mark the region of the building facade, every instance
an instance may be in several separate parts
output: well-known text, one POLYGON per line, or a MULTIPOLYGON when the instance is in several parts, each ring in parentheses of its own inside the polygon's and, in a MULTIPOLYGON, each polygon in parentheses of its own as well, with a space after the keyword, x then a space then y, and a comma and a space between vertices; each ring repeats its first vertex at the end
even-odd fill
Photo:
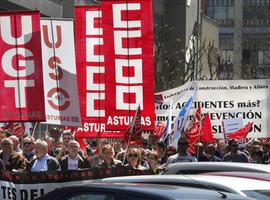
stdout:
MULTIPOLYGON (((242 32, 242 67, 244 78, 270 78, 270 5, 270 0, 242 0, 242 21, 243 21, 241 30, 242 32), (247 70, 251 74, 245 74, 247 70)), ((233 64, 235 42, 240 42, 234 39, 234 26, 238 20, 236 15, 240 9, 235 9, 236 0, 204 0, 204 11, 207 16, 215 20, 220 23, 219 38, 219 44, 222 56, 225 59, 230 59, 233 64)))

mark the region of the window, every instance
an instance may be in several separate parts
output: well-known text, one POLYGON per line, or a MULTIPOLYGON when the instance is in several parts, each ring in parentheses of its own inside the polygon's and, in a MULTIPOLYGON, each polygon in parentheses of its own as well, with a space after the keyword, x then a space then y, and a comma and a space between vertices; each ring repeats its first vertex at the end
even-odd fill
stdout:
POLYGON ((270 65, 270 51, 259 51, 259 55, 258 53, 259 59, 259 64, 262 65, 270 65))
POLYGON ((206 15, 210 17, 210 18, 214 18, 214 7, 210 6, 209 5, 206 9, 206 15))
POLYGON ((74 194, 72 197, 68 198, 65 199, 69 200, 113 200, 115 199, 115 195, 110 193, 104 193, 100 194, 96 193, 84 193, 82 194, 74 194))
POLYGON ((233 48, 233 42, 234 44, 233 39, 234 38, 220 38, 220 43, 219 45, 221 50, 233 50, 234 46, 233 48))
POLYGON ((227 7, 228 11, 227 18, 230 19, 234 19, 234 7, 227 7))
POLYGON ((160 199, 155 199, 145 196, 144 197, 135 195, 127 194, 129 195, 124 196, 127 197, 124 199, 129 200, 158 200, 160 199))
POLYGON ((221 19, 226 19, 227 17, 226 11, 226 7, 215 7, 214 14, 214 19, 218 20, 221 19))

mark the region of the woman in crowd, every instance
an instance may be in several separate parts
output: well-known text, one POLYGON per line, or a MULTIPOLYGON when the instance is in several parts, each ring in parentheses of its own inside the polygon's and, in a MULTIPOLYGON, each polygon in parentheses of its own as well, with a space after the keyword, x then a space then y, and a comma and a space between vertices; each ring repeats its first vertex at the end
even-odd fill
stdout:
POLYGON ((112 145, 108 144, 106 145, 104 145, 101 150, 101 153, 103 160, 99 166, 104 167, 113 167, 122 165, 122 162, 120 160, 114 159, 114 151, 112 145))
POLYGON ((138 169, 143 170, 146 168, 142 166, 141 163, 141 153, 139 149, 137 148, 132 148, 130 149, 129 150, 127 156, 128 154, 128 162, 127 166, 130 166, 134 168, 134 169, 138 169))
POLYGON ((259 145, 254 145, 251 150, 250 157, 250 163, 255 163, 262 164, 263 155, 263 151, 259 145))

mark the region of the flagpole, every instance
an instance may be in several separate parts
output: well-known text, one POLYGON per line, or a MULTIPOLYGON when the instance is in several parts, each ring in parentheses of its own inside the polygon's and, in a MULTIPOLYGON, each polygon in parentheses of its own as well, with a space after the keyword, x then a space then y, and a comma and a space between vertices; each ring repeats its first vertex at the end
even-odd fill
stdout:
POLYGON ((138 108, 139 110, 140 105, 139 105, 133 118, 132 121, 130 132, 127 146, 126 152, 125 152, 122 165, 124 165, 125 160, 129 149, 129 146, 133 130, 135 125, 135 120, 137 119, 135 119, 138 113, 138 108))
MULTIPOLYGON (((131 140, 132 131, 130 131, 128 142, 127 148, 125 153, 124 156, 122 165, 124 165, 125 160, 129 149, 130 140, 131 140)), ((133 129, 134 128, 130 129, 133 130, 133 129)))
POLYGON ((32 135, 30 136, 34 137, 36 128, 38 123, 39 122, 36 122, 32 132, 32 135))

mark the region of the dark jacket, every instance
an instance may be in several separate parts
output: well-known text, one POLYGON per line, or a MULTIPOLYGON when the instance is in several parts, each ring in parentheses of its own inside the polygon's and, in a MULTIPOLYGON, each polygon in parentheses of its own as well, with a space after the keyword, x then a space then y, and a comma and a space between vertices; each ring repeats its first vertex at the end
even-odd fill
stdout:
MULTIPOLYGON (((10 157, 8 161, 9 164, 5 165, 6 170, 12 171, 13 169, 18 170, 25 170, 25 164, 26 166, 25 159, 21 154, 20 154, 16 152, 13 152, 10 157)), ((3 161, 2 153, 1 151, 0 155, 0 159, 2 159, 3 161)))
MULTIPOLYGON (((78 169, 80 169, 89 168, 90 166, 89 162, 86 160, 85 160, 80 156, 78 156, 78 169)), ((68 155, 67 155, 63 157, 59 160, 61 166, 61 170, 68 170, 68 155)))
POLYGON ((103 160, 99 166, 102 167, 111 167, 122 166, 122 161, 115 159, 112 158, 110 165, 106 165, 108 164, 103 160))
MULTIPOLYGON (((61 168, 59 163, 57 159, 53 157, 48 155, 47 164, 47 170, 50 171, 54 171, 61 170, 61 168)), ((27 163, 26 167, 26 171, 29 171, 30 172, 34 164, 37 159, 36 157, 35 159, 34 159, 29 163, 27 163)))

